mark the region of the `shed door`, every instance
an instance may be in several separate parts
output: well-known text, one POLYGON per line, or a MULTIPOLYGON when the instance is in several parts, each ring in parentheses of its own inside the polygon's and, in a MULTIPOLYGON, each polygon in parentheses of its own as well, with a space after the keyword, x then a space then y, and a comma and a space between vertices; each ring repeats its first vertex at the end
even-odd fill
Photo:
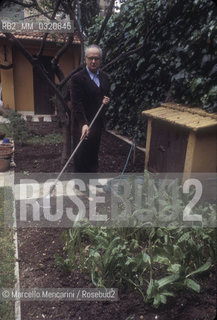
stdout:
MULTIPOLYGON (((34 98, 35 114, 54 114, 54 104, 52 101, 52 97, 55 95, 53 90, 41 74, 39 70, 35 67, 33 68, 34 88, 34 98)), ((46 69, 47 74, 52 81, 54 81, 54 74, 51 67, 51 61, 52 57, 46 56, 45 56, 41 58, 41 63, 44 68, 45 71, 46 69)))
POLYGON ((148 169, 153 172, 183 172, 184 170, 185 158, 187 146, 188 136, 188 131, 180 128, 172 126, 166 123, 159 122, 152 120, 152 128, 150 149, 148 169))

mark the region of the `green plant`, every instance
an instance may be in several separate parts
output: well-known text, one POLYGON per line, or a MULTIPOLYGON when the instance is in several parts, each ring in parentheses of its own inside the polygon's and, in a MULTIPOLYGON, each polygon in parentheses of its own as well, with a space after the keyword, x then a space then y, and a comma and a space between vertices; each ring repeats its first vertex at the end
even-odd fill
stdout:
MULTIPOLYGON (((216 262, 216 250, 217 246, 215 228, 208 228, 211 218, 216 220, 216 204, 208 204, 203 202, 194 208, 194 214, 202 213, 206 220, 204 225, 188 224, 182 226, 178 217, 183 211, 193 194, 179 198, 179 210, 174 215, 172 221, 162 221, 162 212, 166 218, 170 217, 174 209, 172 201, 172 195, 176 184, 176 180, 162 186, 164 198, 162 198, 157 187, 157 180, 150 183, 147 171, 144 176, 144 181, 142 188, 144 209, 138 208, 135 199, 134 186, 127 199, 131 201, 132 215, 127 215, 124 201, 120 205, 115 227, 108 226, 98 227, 91 225, 87 220, 84 225, 79 222, 79 216, 72 230, 64 233, 64 257, 57 257, 58 265, 69 271, 73 268, 78 268, 84 272, 88 272, 94 285, 102 287, 117 287, 121 290, 130 290, 134 288, 140 292, 145 302, 150 302, 156 309, 161 304, 167 303, 169 297, 174 297, 180 290, 187 289, 200 293, 200 286, 196 279, 198 275, 211 269, 216 262), (127 226, 133 227, 123 227, 122 217, 127 219, 127 226), (146 199, 151 187, 151 203, 146 199), (148 216, 152 221, 141 220, 141 216, 148 216), (142 222, 138 223, 139 217, 142 222)), ((175 192, 180 192, 181 186, 177 185, 175 192)))
POLYGON ((151 258, 150 279, 146 293, 145 301, 153 301, 153 305, 157 307, 162 303, 166 303, 169 296, 174 296, 177 290, 184 289, 190 289, 199 293, 200 291, 200 285, 191 276, 207 271, 214 262, 215 248, 215 243, 216 243, 214 230, 197 228, 185 229, 187 228, 179 228, 169 229, 157 228, 151 235, 149 250, 151 258), (154 270, 159 267, 165 271, 166 275, 159 279, 153 279, 154 270), (214 250, 211 256, 204 254, 203 248, 204 244, 207 250, 214 250), (207 241, 203 241, 205 237, 207 241))
POLYGON ((14 110, 8 110, 4 112, 3 116, 9 120, 9 123, 5 123, 4 126, 8 137, 12 137, 15 141, 21 143, 26 142, 26 140, 29 136, 29 134, 27 126, 25 121, 19 113, 18 115, 18 112, 14 110))
POLYGON ((162 303, 166 303, 168 297, 174 297, 179 290, 190 289, 199 293, 200 291, 200 286, 195 278, 196 275, 209 270, 214 262, 216 249, 215 230, 196 228, 189 229, 183 228, 165 229, 167 228, 154 228, 134 230, 134 234, 130 229, 125 233, 126 237, 124 238, 119 228, 98 228, 89 226, 85 228, 79 228, 65 235, 65 244, 66 256, 64 259, 60 257, 57 258, 58 264, 68 271, 72 268, 78 268, 90 274, 93 284, 102 287, 115 286, 121 289, 134 287, 142 294, 144 301, 152 303, 154 307, 158 307, 162 303), (147 240, 141 241, 136 241, 136 233, 142 231, 147 240))
POLYGON ((51 133, 43 136, 39 135, 33 135, 27 139, 27 142, 31 144, 37 145, 40 144, 44 145, 49 144, 55 144, 62 143, 62 135, 57 133, 51 133))
MULTIPOLYGON (((109 73, 111 78, 111 103, 107 111, 108 126, 117 130, 121 133, 130 136, 136 135, 137 139, 145 141, 145 119, 141 116, 141 111, 159 106, 165 99, 200 107, 210 112, 217 112, 216 76, 217 72, 217 54, 216 47, 217 23, 216 19, 217 9, 213 1, 196 0, 192 1, 151 1, 136 0, 128 1, 122 5, 120 14, 111 17, 100 43, 104 53, 103 67, 118 57, 117 61, 108 66, 105 71, 109 73), (130 55, 125 55, 125 53, 132 51, 130 55)), ((89 42, 94 42, 102 23, 102 19, 97 17, 95 25, 89 29, 89 42)))

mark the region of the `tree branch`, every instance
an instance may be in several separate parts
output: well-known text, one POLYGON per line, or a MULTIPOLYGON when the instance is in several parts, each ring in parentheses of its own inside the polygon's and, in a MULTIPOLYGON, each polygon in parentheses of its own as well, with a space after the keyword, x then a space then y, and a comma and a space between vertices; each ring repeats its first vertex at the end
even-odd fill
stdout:
POLYGON ((40 57, 43 53, 47 37, 49 34, 50 33, 45 33, 42 40, 39 51, 37 55, 37 57, 40 57))
POLYGON ((60 81, 60 83, 56 86, 60 89, 62 89, 67 82, 72 76, 83 68, 84 54, 84 43, 83 36, 80 30, 80 28, 76 19, 75 16, 76 1, 73 2, 73 6, 71 6, 71 1, 67 0, 67 6, 65 3, 61 3, 65 11, 68 12, 71 20, 74 20, 75 26, 77 27, 81 44, 81 52, 80 65, 67 76, 64 79, 64 75, 58 66, 58 62, 63 53, 67 50, 74 37, 74 34, 71 34, 68 39, 66 44, 65 44, 63 48, 61 48, 53 60, 53 65, 56 73, 60 81))
POLYGON ((78 32, 78 36, 80 41, 81 51, 80 60, 80 64, 81 66, 84 62, 84 38, 79 26, 78 22, 76 18, 74 18, 74 20, 75 26, 78 32))
POLYGON ((57 85, 59 88, 63 87, 68 80, 75 74, 81 70, 83 69, 83 65, 78 66, 76 69, 75 69, 69 74, 57 85))
POLYGON ((67 41, 61 49, 60 49, 52 60, 53 65, 57 65, 61 56, 63 55, 72 43, 72 42, 74 38, 74 34, 69 34, 67 41))
POLYGON ((33 65, 37 62, 37 59, 34 59, 30 53, 24 48, 22 44, 13 34, 9 33, 4 33, 7 39, 10 41, 14 42, 15 44, 23 54, 29 62, 33 65))
POLYGON ((61 103, 61 104, 63 107, 66 113, 69 113, 70 111, 67 104, 64 99, 64 98, 61 93, 58 89, 54 82, 51 81, 49 77, 48 77, 46 73, 40 65, 41 64, 37 64, 36 67, 39 68, 39 69, 44 77, 47 81, 56 94, 61 103))
POLYGON ((44 16, 49 19, 50 19, 50 16, 46 14, 45 10, 39 6, 38 2, 36 1, 38 0, 32 0, 34 4, 33 5, 34 8, 44 16))
MULTIPOLYGON (((11 2, 10 0, 10 3, 16 4, 22 6, 20 7, 32 9, 33 8, 37 10, 39 13, 40 11, 40 15, 42 15, 48 18, 49 20, 50 18, 50 16, 46 13, 44 9, 40 7, 37 1, 38 0, 32 0, 32 1, 28 3, 24 3, 20 1, 16 0, 12 0, 11 2)), ((8 2, 9 4, 9 0, 8 2)), ((53 13, 53 10, 52 11, 53 13)))
POLYGON ((107 13, 101 27, 97 36, 96 39, 95 43, 98 44, 99 44, 99 42, 102 36, 108 22, 113 12, 113 8, 115 3, 115 0, 111 0, 111 1, 107 10, 107 13))
POLYGON ((0 69, 8 70, 9 69, 13 68, 13 64, 8 65, 4 65, 0 64, 0 69))
MULTIPOLYGON (((16 0, 13 0, 13 3, 21 6, 27 8, 31 8, 33 6, 33 2, 29 3, 24 3, 20 1, 16 0)), ((10 2, 8 1, 7 1, 8 3, 10 2)))
POLYGON ((7 32, 6 37, 14 42, 14 43, 19 49, 30 63, 37 68, 38 68, 43 76, 49 84, 56 94, 62 105, 65 111, 65 112, 69 112, 69 109, 61 93, 58 89, 55 83, 50 80, 50 79, 39 63, 39 60, 32 57, 30 53, 24 48, 22 44, 13 34, 7 32))
POLYGON ((122 53, 107 64, 101 68, 101 70, 105 70, 106 69, 115 63, 121 60, 127 56, 131 55, 138 52, 139 51, 146 45, 144 43, 143 45, 137 48, 127 51, 122 53))
POLYGON ((75 29, 77 30, 79 39, 80 40, 81 48, 80 64, 83 64, 84 58, 84 38, 81 30, 77 20, 76 17, 76 12, 77 0, 74 0, 73 4, 73 8, 71 5, 71 1, 69 0, 67 0, 68 6, 66 6, 63 2, 62 4, 65 11, 69 13, 70 19, 74 21, 75 29))
POLYGON ((161 23, 156 23, 150 27, 147 29, 149 29, 144 38, 143 45, 142 45, 139 47, 122 53, 107 64, 100 69, 104 70, 108 68, 115 63, 124 58, 135 53, 136 53, 145 47, 147 40, 152 32, 157 28, 159 33, 161 31, 161 27, 166 23, 172 14, 173 10, 175 10, 176 9, 176 5, 179 6, 180 4, 180 2, 173 7, 171 7, 168 13, 161 23))
MULTIPOLYGON (((43 52, 45 45, 47 37, 49 33, 45 33, 42 40, 38 55, 36 56, 41 56, 43 52)), ((51 17, 51 20, 54 19, 59 8, 61 1, 62 0, 58 0, 55 7, 54 11, 51 17)))
MULTIPOLYGON (((36 13, 38 14, 32 14, 23 18, 23 20, 27 20, 38 17, 42 15, 41 13, 36 13)), ((47 17, 48 15, 48 14, 52 13, 54 11, 48 11, 43 13, 46 13, 47 17)))

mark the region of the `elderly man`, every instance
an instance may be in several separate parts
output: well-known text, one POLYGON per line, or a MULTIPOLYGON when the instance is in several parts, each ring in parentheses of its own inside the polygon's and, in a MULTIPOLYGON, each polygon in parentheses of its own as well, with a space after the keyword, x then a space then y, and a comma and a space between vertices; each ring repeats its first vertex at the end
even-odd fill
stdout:
POLYGON ((102 103, 106 105, 110 100, 108 96, 109 88, 109 83, 108 76, 103 72, 99 70, 102 54, 102 50, 96 45, 91 45, 86 48, 85 52, 86 68, 73 76, 71 86, 72 112, 72 117, 73 147, 75 148, 79 141, 84 137, 85 137, 74 157, 74 172, 84 172, 89 173, 98 171, 98 154, 101 135, 104 124, 104 112, 100 113, 93 126, 89 129, 89 125, 102 103))

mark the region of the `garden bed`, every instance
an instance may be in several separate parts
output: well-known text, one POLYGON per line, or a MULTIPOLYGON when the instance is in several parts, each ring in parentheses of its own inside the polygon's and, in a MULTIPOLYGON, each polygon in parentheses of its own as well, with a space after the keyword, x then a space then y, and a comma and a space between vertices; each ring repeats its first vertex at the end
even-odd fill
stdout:
MULTIPOLYGON (((176 298, 170 298, 167 304, 156 309, 150 305, 145 303, 138 291, 134 290, 128 292, 123 289, 119 291, 119 301, 115 302, 80 302, 70 301, 38 302, 32 301, 21 303, 22 320, 49 319, 66 320, 77 319, 84 320, 89 319, 94 320, 99 319, 108 320, 112 319, 116 320, 163 319, 161 320, 172 319, 181 320, 186 319, 191 320, 214 319, 216 312, 216 283, 214 266, 211 270, 199 276, 197 279, 202 289, 200 294, 188 290, 180 292, 176 298)), ((61 239, 63 228, 27 228, 18 230, 20 273, 21 288, 33 288, 37 287, 46 288, 82 288, 93 287, 90 276, 75 269, 68 273, 56 265, 55 254, 63 255, 63 244, 61 239)), ((53 143, 41 145, 28 143, 23 145, 16 145, 15 159, 17 172, 56 172, 60 171, 61 143, 53 143)), ((115 172, 120 173, 124 166, 129 151, 130 145, 107 133, 102 136, 102 143, 99 158, 99 167, 101 172, 115 172)), ((31 130, 38 134, 44 135, 52 131, 56 133, 60 131, 56 124, 51 123, 49 124, 31 124, 31 130)), ((131 172, 143 172, 144 168, 144 153, 138 150, 136 153, 136 161, 134 165, 131 158, 127 170, 131 172)), ((73 167, 69 166, 68 171, 72 171, 73 167)))
MULTIPOLYGON (((30 139, 23 145, 17 145, 15 159, 17 166, 16 172, 28 171, 31 172, 59 172, 62 168, 60 163, 61 157, 62 144, 60 140, 59 134, 61 134, 61 130, 56 123, 32 123, 28 124, 30 131, 35 137, 30 139), (40 140, 42 144, 39 144, 40 140)), ((120 172, 123 170, 131 145, 108 133, 104 132, 100 149, 99 158, 99 172, 120 172)), ((131 157, 127 168, 128 172, 144 172, 144 167, 145 153, 137 149, 136 150, 136 160, 134 165, 133 162, 133 157, 131 157)), ((67 171, 73 171, 72 163, 68 166, 67 171)))

